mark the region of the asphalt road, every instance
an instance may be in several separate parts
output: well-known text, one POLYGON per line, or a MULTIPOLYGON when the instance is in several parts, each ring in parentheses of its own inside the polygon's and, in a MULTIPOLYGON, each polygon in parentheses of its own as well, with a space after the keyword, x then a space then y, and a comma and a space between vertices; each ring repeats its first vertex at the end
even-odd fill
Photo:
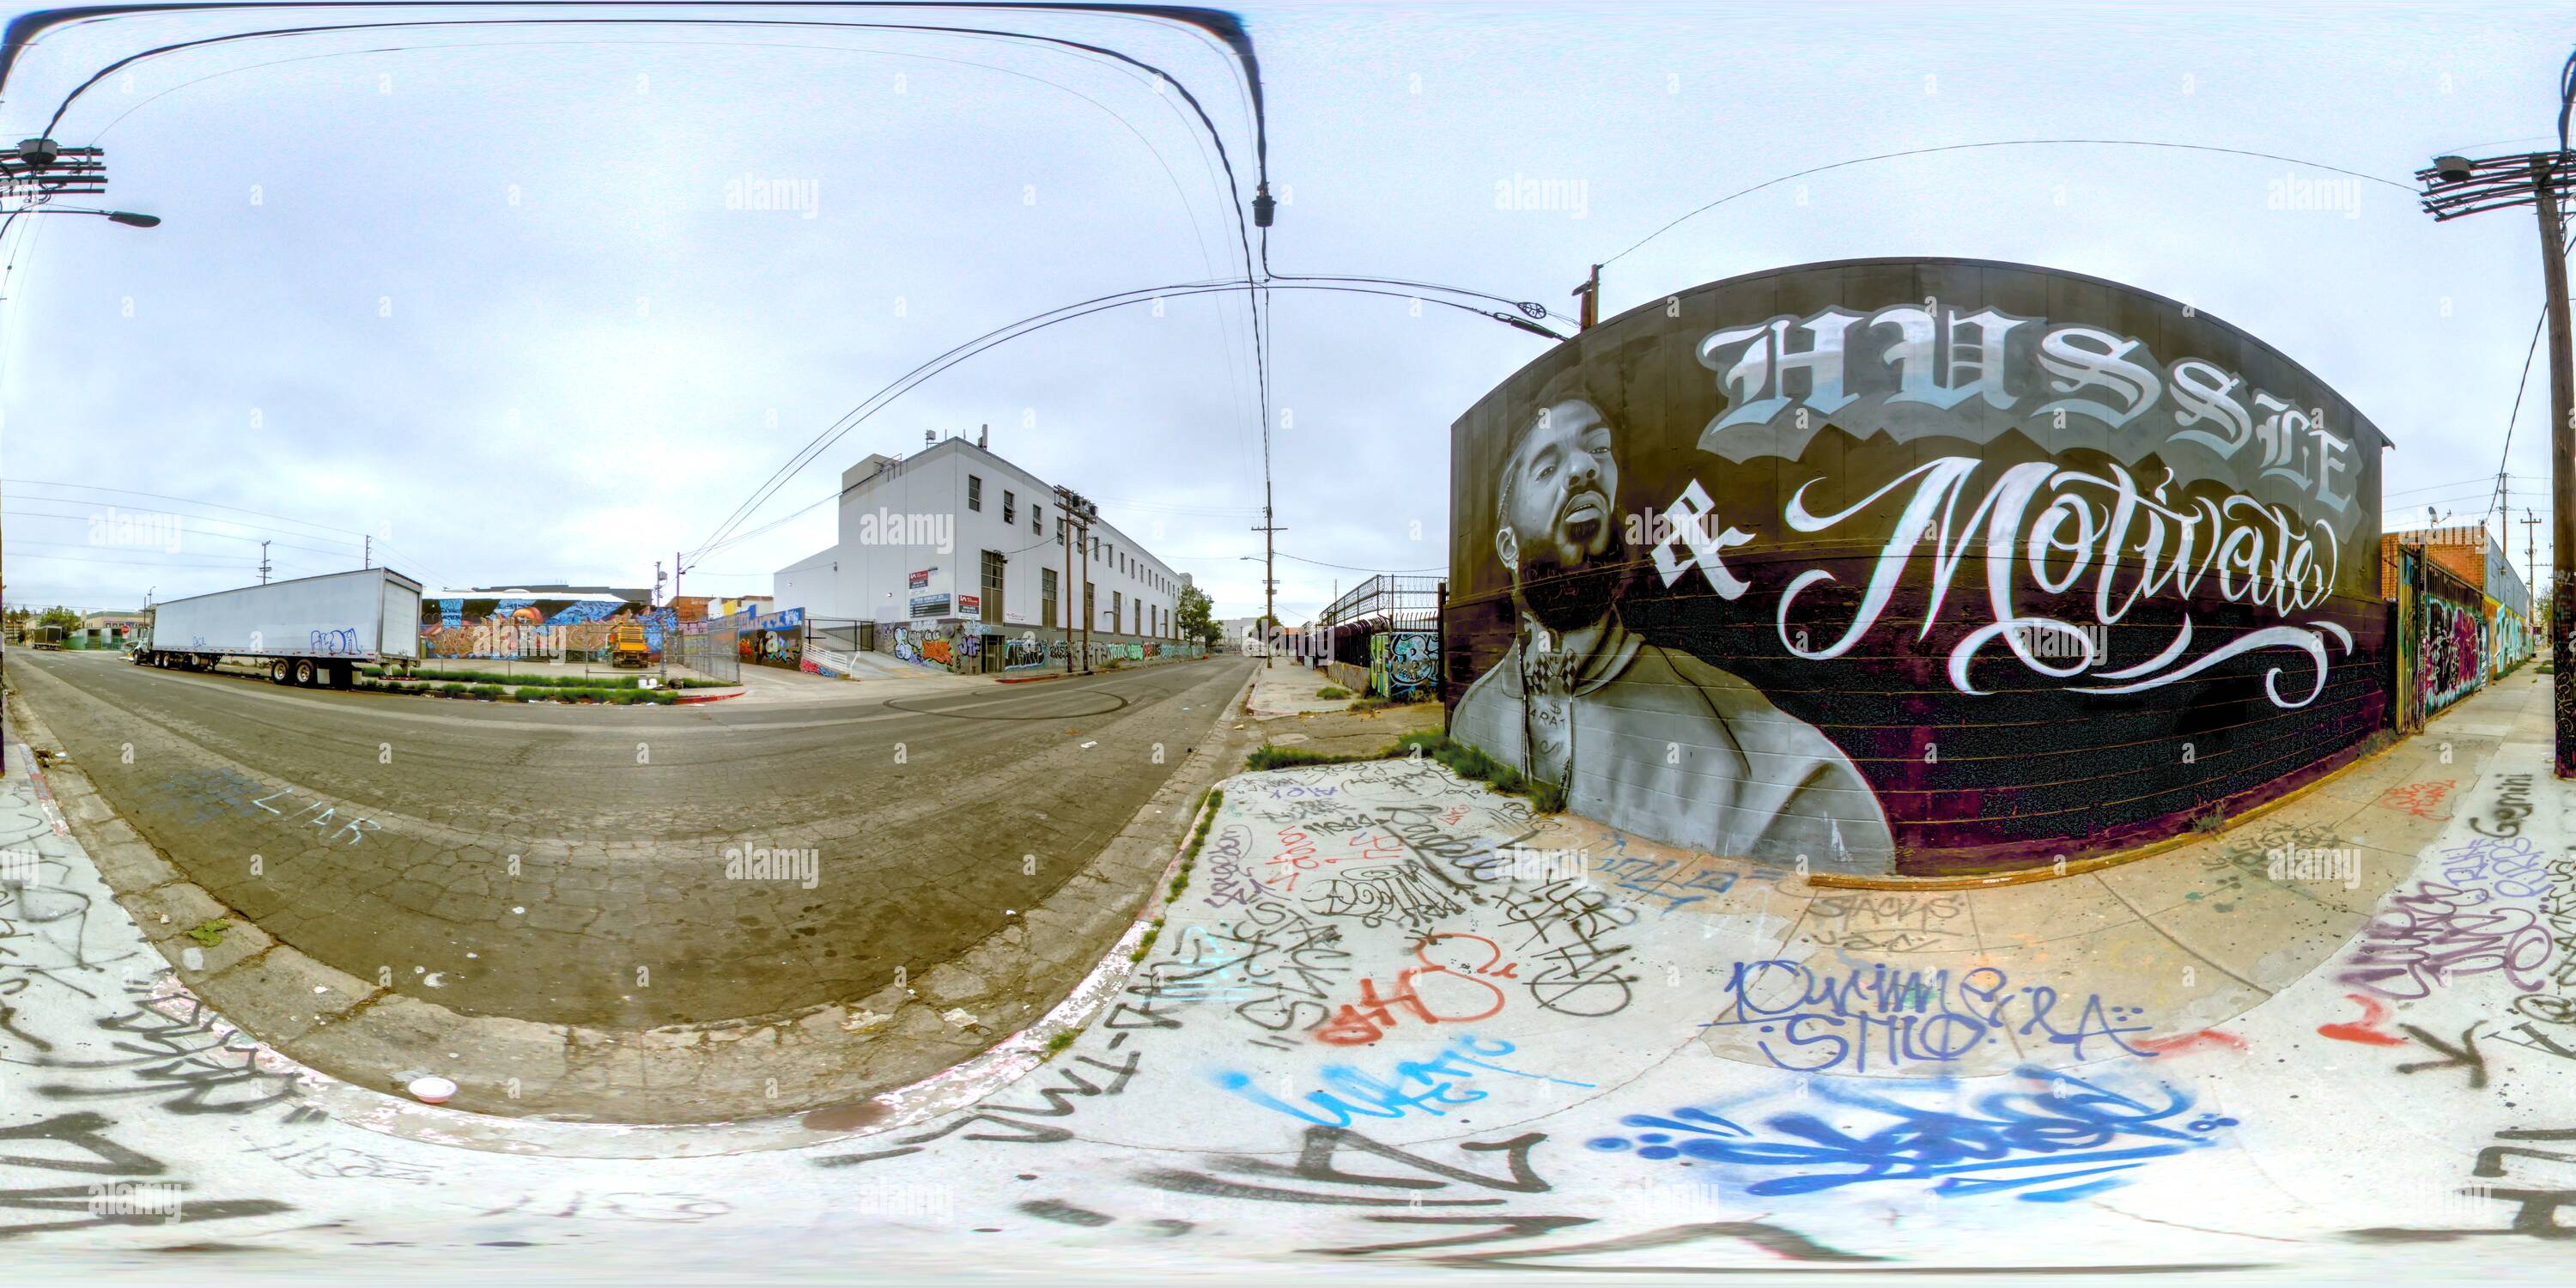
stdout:
POLYGON ((806 705, 562 708, 287 689, 244 677, 157 671, 108 656, 10 650, 12 679, 114 808, 195 882, 278 938, 337 968, 463 1012, 618 1028, 737 1019, 862 997, 952 959, 1080 872, 1222 717, 1251 664, 1228 658, 1032 684, 881 698, 854 684, 850 697, 806 705), (761 872, 758 851, 794 852, 761 872))

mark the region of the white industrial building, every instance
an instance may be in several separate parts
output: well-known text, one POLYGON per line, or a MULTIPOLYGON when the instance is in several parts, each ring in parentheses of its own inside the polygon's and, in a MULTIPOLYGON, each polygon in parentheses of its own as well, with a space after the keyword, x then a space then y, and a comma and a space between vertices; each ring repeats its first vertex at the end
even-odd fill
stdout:
POLYGON ((774 574, 776 606, 804 608, 808 619, 840 619, 926 627, 949 625, 992 627, 982 634, 1083 624, 1076 605, 1088 591, 1092 632, 1147 639, 1177 639, 1174 611, 1187 577, 1176 572, 1105 520, 1090 520, 1088 560, 1078 527, 1069 553, 1058 498, 1052 485, 963 436, 941 439, 906 459, 874 453, 843 472, 836 544, 774 574))

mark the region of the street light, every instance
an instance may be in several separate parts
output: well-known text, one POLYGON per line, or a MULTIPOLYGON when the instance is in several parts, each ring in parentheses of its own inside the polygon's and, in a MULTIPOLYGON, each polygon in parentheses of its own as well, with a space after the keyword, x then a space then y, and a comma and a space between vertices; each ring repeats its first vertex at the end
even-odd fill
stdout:
POLYGON ((39 205, 22 207, 9 213, 12 218, 20 214, 74 214, 102 216, 114 223, 139 228, 151 228, 159 226, 163 220, 158 216, 134 212, 58 207, 39 205))

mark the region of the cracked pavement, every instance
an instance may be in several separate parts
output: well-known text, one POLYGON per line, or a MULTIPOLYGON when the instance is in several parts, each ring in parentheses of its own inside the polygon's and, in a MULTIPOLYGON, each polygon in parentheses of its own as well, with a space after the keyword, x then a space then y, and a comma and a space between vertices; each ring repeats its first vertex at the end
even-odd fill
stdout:
POLYGON ((868 684, 805 705, 557 708, 284 689, 243 677, 154 671, 100 655, 13 656, 20 688, 120 818, 186 877, 278 940, 357 978, 460 1013, 621 1030, 779 1015, 914 983, 996 935, 1081 873, 1219 720, 1248 672, 1241 660, 1178 664, 1037 684, 883 696, 868 684))

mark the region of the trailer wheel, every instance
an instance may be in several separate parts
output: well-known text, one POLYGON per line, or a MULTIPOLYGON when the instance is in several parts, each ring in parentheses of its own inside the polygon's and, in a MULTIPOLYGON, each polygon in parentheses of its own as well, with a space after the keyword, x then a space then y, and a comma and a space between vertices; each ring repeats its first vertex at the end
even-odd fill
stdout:
POLYGON ((314 687, 317 682, 317 670, 315 664, 309 659, 298 659, 293 666, 293 683, 300 687, 314 687))
POLYGON ((270 677, 274 683, 284 685, 290 682, 289 663, 284 659, 275 659, 270 665, 270 677))

